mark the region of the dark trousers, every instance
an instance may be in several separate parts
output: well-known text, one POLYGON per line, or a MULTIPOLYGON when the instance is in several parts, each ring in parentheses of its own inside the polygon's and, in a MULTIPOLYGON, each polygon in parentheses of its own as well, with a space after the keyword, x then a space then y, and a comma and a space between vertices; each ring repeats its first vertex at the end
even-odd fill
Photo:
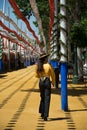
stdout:
POLYGON ((54 68, 55 76, 56 80, 55 87, 58 88, 59 80, 59 68, 54 68))
POLYGON ((39 83, 40 93, 40 97, 41 97, 39 109, 39 113, 41 113, 44 117, 48 117, 49 115, 49 108, 50 104, 51 92, 51 83, 49 78, 46 78, 45 81, 41 81, 41 79, 39 83))

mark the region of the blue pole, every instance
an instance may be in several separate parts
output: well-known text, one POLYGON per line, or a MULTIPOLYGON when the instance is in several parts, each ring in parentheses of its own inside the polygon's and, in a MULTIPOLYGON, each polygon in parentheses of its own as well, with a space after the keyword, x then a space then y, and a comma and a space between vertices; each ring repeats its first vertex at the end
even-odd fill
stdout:
POLYGON ((0 59, 0 73, 2 73, 2 59, 0 59))
POLYGON ((61 101, 62 107, 61 105, 62 109, 62 110, 67 111, 68 109, 68 99, 67 86, 67 63, 61 63, 60 66, 61 80, 61 101))

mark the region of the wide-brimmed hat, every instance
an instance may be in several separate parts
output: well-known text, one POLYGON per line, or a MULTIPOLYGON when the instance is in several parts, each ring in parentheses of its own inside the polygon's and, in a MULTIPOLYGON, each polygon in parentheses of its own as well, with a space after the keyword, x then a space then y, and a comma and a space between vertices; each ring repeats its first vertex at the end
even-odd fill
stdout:
POLYGON ((40 55, 39 59, 45 58, 49 56, 49 54, 44 53, 40 55))

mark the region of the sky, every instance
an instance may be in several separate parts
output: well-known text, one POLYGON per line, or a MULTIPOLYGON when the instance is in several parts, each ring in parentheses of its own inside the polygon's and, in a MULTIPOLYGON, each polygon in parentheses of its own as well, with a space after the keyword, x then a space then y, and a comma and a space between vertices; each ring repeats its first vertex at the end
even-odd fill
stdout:
MULTIPOLYGON (((20 29, 22 24, 22 29, 24 32, 28 32, 26 33, 28 34, 30 38, 34 39, 32 34, 28 31, 26 25, 22 20, 18 20, 18 25, 17 23, 17 19, 14 14, 13 11, 12 7, 11 6, 8 1, 8 0, 0 0, 0 10, 1 10, 8 16, 10 16, 11 19, 14 20, 15 24, 16 23, 20 29), (3 8, 4 1, 5 1, 5 5, 4 8, 5 6, 4 10, 3 8), (10 10, 10 14, 9 15, 9 10, 10 10), (20 25, 20 23, 21 23, 21 24, 20 25)), ((35 21, 35 17, 33 16, 32 15, 29 21, 31 27, 35 32, 38 37, 38 28, 37 28, 34 26, 33 21, 35 21)), ((4 24, 7 26, 9 26, 9 25, 8 21, 4 20, 4 24)), ((13 25, 10 24, 10 28, 16 31, 13 25)), ((0 19, 1 21, 1 16, 0 19)))

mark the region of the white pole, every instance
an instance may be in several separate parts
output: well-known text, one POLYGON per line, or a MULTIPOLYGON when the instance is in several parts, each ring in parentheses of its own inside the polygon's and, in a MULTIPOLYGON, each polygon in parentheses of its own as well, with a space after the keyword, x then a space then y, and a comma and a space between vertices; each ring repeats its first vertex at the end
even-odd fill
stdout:
POLYGON ((50 58, 56 60, 54 59, 58 59, 58 50, 57 46, 58 42, 57 44, 58 41, 57 38, 58 40, 57 36, 58 38, 57 33, 57 22, 58 8, 58 0, 54 0, 54 7, 55 5, 54 14, 54 26, 51 33, 52 33, 52 37, 55 37, 53 38, 52 39, 50 43, 51 48, 50 53, 50 58))
POLYGON ((57 29, 58 31, 57 26, 57 17, 58 13, 57 15, 58 11, 58 0, 54 0, 55 5, 54 16, 54 24, 55 24, 53 28, 53 32, 55 36, 54 39, 53 43, 54 45, 54 59, 58 59, 58 51, 57 44, 58 44, 57 41, 58 43, 57 36, 58 38, 57 33, 57 29), (54 33, 54 31, 55 31, 55 32, 54 33))
POLYGON ((60 51, 61 49, 61 56, 60 61, 63 62, 67 62, 67 56, 66 58, 67 54, 67 50, 66 46, 67 42, 67 36, 66 29, 67 31, 66 26, 66 19, 62 17, 67 17, 66 16, 66 8, 64 7, 66 3, 66 0, 60 0, 60 4, 62 5, 60 8, 60 15, 62 16, 61 20, 60 21, 60 29, 61 27, 60 32, 60 39, 62 43, 60 47, 61 47, 60 51))

